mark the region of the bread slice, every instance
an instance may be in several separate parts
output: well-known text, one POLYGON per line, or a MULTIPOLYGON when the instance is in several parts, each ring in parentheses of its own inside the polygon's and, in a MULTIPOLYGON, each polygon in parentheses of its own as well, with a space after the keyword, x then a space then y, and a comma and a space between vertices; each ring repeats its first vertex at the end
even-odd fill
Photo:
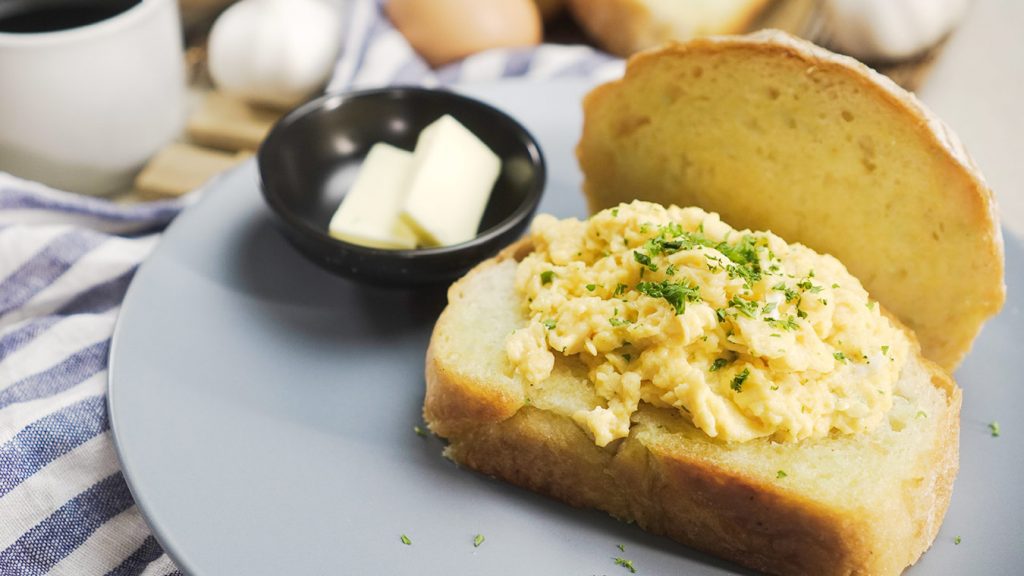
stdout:
POLYGON ((954 135, 910 94, 861 64, 774 30, 748 36, 700 39, 639 54, 630 61, 623 79, 597 87, 584 100, 584 129, 577 150, 589 206, 594 211, 638 198, 667 205, 696 206, 718 213, 736 228, 765 229, 840 259, 872 294, 916 333, 926 356, 952 372, 965 355, 985 320, 996 313, 1004 302, 1003 247, 992 193, 954 135))
POLYGON ((653 47, 670 40, 684 40, 700 36, 715 34, 733 34, 745 32, 750 24, 769 4, 769 0, 568 0, 570 10, 578 24, 604 49, 619 56, 628 56, 638 51, 653 47))
POLYGON ((528 321, 513 283, 517 261, 531 250, 526 240, 475 268, 449 289, 449 304, 436 324, 427 355, 424 416, 432 431, 450 441, 445 455, 462 465, 578 506, 597 508, 654 532, 758 570, 779 574, 897 574, 917 560, 934 539, 947 508, 958 463, 960 390, 944 371, 915 352, 894 389, 894 406, 886 422, 871 433, 781 444, 765 439, 730 444, 712 439, 674 412, 643 405, 634 417, 629 436, 602 449, 571 419, 575 410, 592 408, 600 403, 581 363, 559 355, 550 378, 532 386, 510 368, 505 352, 506 337, 528 321))

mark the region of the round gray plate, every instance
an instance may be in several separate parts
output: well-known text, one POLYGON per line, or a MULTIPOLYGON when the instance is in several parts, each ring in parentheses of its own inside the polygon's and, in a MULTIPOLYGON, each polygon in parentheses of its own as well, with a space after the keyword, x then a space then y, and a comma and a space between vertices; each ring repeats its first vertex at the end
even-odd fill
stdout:
MULTIPOLYGON (((185 572, 198 576, 229 574, 548 575, 628 574, 612 560, 618 555, 632 560, 640 574, 727 574, 745 571, 592 511, 578 510, 454 466, 441 456, 441 440, 417 436, 423 392, 423 359, 432 325, 444 302, 443 291, 396 291, 366 287, 329 275, 301 258, 273 229, 259 194, 252 162, 215 182, 201 202, 178 218, 137 275, 127 295, 115 333, 110 364, 110 417, 125 475, 138 504, 164 548, 185 572), (472 545, 476 533, 487 539, 479 548, 472 545)), ((1009 574, 1024 566, 1020 534, 1024 533, 1024 425, 1018 415, 1024 399, 1018 360, 1024 337, 1020 308, 1024 302, 1024 253, 1016 239, 1007 238, 1009 300, 1002 314, 989 323, 956 378, 965 390, 962 418, 961 469, 950 510, 935 544, 910 574, 1009 574), (1002 423, 1002 437, 990 437, 988 424, 995 419, 1002 423)), ((517 117, 539 138, 550 165, 550 180, 540 210, 562 216, 585 214, 573 152, 581 125, 580 100, 589 86, 579 83, 509 84, 463 88, 517 117)))

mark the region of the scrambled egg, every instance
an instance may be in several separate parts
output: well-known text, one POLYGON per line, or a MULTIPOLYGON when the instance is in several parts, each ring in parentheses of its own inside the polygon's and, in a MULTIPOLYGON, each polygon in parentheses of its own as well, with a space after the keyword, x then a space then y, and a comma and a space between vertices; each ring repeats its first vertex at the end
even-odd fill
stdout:
POLYGON ((588 376, 603 404, 573 416, 601 447, 629 433, 630 419, 641 403, 674 409, 710 436, 727 441, 744 441, 765 436, 781 442, 870 430, 881 422, 892 406, 892 393, 911 346, 905 335, 886 318, 859 283, 839 261, 798 244, 791 245, 769 232, 736 231, 712 213, 637 201, 600 212, 586 221, 539 215, 531 226, 535 250, 517 266, 516 287, 529 311, 530 323, 510 336, 505 349, 511 364, 531 383, 548 377, 558 355, 578 357, 588 369, 588 376))

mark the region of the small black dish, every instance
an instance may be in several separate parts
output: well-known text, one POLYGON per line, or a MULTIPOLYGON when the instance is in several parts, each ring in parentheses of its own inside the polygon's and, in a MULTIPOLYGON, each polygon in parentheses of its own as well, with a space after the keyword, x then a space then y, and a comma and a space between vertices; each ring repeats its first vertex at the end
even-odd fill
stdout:
POLYGON ((413 285, 449 282, 520 236, 539 203, 547 176, 539 144, 525 128, 506 114, 482 102, 449 91, 402 87, 324 95, 289 112, 275 125, 259 149, 257 157, 263 197, 275 215, 282 233, 302 254, 326 270, 356 280, 383 285, 413 285), (385 142, 412 151, 420 131, 445 113, 451 115, 480 138, 502 159, 502 169, 489 200, 475 239, 446 247, 405 250, 389 250, 366 247, 335 239, 327 234, 329 220, 352 183, 368 151, 376 142, 385 142))

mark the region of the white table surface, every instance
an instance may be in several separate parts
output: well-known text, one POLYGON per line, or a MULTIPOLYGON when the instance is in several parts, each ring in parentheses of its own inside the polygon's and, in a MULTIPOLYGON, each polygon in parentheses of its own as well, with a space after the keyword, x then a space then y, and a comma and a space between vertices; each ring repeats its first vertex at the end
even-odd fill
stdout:
POLYGON ((1017 0, 975 0, 963 23, 954 34, 918 94, 923 101, 958 134, 984 174, 990 187, 994 190, 1004 226, 1019 237, 1024 238, 1024 106, 1024 2, 1017 0))

